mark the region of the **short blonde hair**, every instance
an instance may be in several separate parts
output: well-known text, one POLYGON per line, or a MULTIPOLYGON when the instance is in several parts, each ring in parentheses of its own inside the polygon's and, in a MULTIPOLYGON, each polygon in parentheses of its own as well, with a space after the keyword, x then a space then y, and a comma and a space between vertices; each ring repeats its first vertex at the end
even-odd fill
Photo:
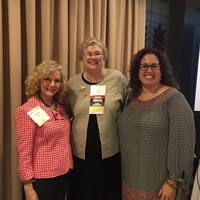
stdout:
POLYGON ((103 42, 102 40, 101 42, 101 40, 94 37, 90 37, 85 39, 84 39, 82 43, 80 45, 78 51, 78 57, 81 61, 83 58, 83 53, 84 49, 88 47, 88 46, 95 45, 99 46, 101 48, 104 60, 106 60, 108 56, 108 52, 107 48, 103 42))
POLYGON ((59 65, 56 61, 50 60, 46 61, 45 61, 40 64, 36 66, 32 73, 27 77, 25 81, 26 87, 26 93, 25 93, 28 99, 34 96, 39 96, 40 94, 40 85, 41 81, 45 79, 48 75, 55 71, 60 71, 61 77, 61 83, 59 91, 54 95, 54 98, 58 100, 61 100, 67 90, 66 82, 66 78, 64 77, 63 68, 63 67, 59 65))

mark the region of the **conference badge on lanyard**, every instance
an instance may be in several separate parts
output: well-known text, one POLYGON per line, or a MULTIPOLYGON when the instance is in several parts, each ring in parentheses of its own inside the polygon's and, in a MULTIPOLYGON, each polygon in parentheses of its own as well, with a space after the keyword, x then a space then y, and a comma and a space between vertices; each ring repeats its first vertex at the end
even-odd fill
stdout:
POLYGON ((90 90, 90 101, 89 114, 104 114, 105 103, 106 87, 105 85, 91 85, 90 90))

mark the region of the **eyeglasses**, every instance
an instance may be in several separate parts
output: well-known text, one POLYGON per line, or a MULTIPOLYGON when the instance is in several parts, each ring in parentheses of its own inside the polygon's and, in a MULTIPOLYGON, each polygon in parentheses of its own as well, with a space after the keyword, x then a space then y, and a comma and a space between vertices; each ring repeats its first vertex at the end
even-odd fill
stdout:
POLYGON ((100 52, 90 53, 92 52, 88 52, 84 54, 81 55, 83 55, 87 58, 91 58, 93 56, 96 58, 98 58, 102 56, 103 54, 100 52))
POLYGON ((160 69, 160 65, 158 64, 154 64, 154 63, 150 65, 146 64, 140 64, 140 70, 144 71, 148 70, 149 66, 152 70, 159 70, 160 69))

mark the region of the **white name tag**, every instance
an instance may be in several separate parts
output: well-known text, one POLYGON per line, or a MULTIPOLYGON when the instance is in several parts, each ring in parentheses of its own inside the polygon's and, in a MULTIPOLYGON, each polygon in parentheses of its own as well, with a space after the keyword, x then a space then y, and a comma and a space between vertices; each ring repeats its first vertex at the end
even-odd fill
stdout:
POLYGON ((89 114, 104 114, 104 110, 106 91, 106 86, 104 85, 92 85, 90 89, 90 103, 89 114))
POLYGON ((41 126, 51 117, 49 116, 48 116, 46 112, 39 106, 36 107, 31 110, 32 111, 27 112, 27 113, 35 123, 36 123, 40 126, 41 126))

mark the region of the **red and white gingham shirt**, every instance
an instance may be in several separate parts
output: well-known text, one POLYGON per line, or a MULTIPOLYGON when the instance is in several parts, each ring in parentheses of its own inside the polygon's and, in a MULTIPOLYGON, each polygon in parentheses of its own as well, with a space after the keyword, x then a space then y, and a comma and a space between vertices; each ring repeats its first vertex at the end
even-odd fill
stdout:
POLYGON ((17 144, 18 162, 18 168, 19 176, 21 181, 26 181, 34 178, 38 179, 43 178, 50 178, 58 176, 66 173, 73 168, 72 154, 70 142, 70 122, 68 118, 62 105, 61 106, 58 102, 56 111, 51 111, 49 107, 47 107, 42 103, 35 97, 32 97, 24 104, 16 110, 15 115, 16 140, 17 144), (39 105, 47 114, 50 118, 41 126, 39 126, 31 119, 27 113, 28 112, 39 105))

